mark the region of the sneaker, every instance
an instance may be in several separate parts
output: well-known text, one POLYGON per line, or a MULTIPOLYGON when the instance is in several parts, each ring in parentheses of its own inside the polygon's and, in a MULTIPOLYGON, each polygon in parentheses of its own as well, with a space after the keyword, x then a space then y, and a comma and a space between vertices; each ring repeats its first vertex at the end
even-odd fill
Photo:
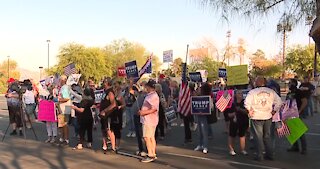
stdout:
POLYGON ((180 127, 184 127, 184 123, 182 123, 181 122, 180 127))
POLYGON ((131 137, 134 137, 132 138, 136 137, 136 133, 134 132, 132 132, 131 137))
POLYGON ((17 134, 16 130, 13 130, 10 134, 11 136, 16 135, 17 135, 17 134))
POLYGON ((55 137, 53 137, 50 141, 50 143, 55 143, 56 141, 55 137))
POLYGON ((83 148, 82 144, 79 144, 75 147, 71 149, 73 150, 82 150, 83 148))
POLYGON ((45 139, 45 143, 47 143, 51 142, 51 137, 49 137, 46 141, 45 139))
POLYGON ((208 149, 206 148, 204 148, 202 152, 205 154, 207 154, 208 153, 208 149))
POLYGON ((127 137, 131 137, 132 133, 133 132, 129 132, 126 136, 127 137))
POLYGON ((87 145, 87 148, 91 149, 92 147, 92 143, 87 143, 86 147, 87 145))
POLYGON ((59 138, 59 142, 64 142, 64 139, 63 138, 59 138))
POLYGON ((173 127, 179 125, 176 123, 171 123, 172 128, 173 127))
POLYGON ((196 131, 197 129, 197 123, 192 123, 191 127, 190 128, 191 131, 196 131))
POLYGON ((202 148, 203 147, 198 145, 194 150, 195 151, 200 151, 202 148))
POLYGON ((141 162, 146 163, 152 162, 156 159, 151 157, 147 157, 143 159, 142 158, 141 162))
POLYGON ((249 154, 244 150, 240 152, 242 153, 240 154, 247 156, 249 154))
POLYGON ((237 153, 233 150, 228 153, 232 156, 235 156, 236 154, 237 153))

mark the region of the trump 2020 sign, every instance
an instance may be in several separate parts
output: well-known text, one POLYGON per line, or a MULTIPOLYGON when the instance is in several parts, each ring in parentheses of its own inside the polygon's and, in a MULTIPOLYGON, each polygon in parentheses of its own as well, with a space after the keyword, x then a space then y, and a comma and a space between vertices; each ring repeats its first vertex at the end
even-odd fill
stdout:
POLYGON ((191 99, 191 113, 194 115, 210 115, 211 113, 211 97, 209 96, 192 96, 191 99))

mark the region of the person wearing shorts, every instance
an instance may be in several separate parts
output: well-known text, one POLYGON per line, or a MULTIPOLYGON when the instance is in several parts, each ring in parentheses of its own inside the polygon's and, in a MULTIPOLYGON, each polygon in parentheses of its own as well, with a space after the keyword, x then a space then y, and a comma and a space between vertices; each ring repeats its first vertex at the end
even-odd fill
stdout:
POLYGON ((148 94, 145 98, 141 109, 138 113, 140 116, 140 120, 142 124, 143 136, 144 139, 146 143, 146 145, 148 152, 148 156, 141 160, 141 162, 145 162, 145 163, 154 161, 156 158, 156 143, 155 136, 156 126, 158 125, 159 119, 158 113, 159 111, 159 106, 160 100, 158 95, 155 90, 155 86, 156 82, 152 80, 149 80, 145 85, 146 90, 148 94))
POLYGON ((234 151, 234 147, 235 137, 238 135, 240 139, 240 150, 241 154, 245 155, 249 154, 245 151, 245 135, 249 125, 248 111, 245 109, 244 104, 243 95, 241 90, 237 90, 236 92, 235 101, 228 114, 228 116, 230 120, 229 133, 229 137, 228 141, 229 151, 230 155, 235 156, 236 152, 234 151))

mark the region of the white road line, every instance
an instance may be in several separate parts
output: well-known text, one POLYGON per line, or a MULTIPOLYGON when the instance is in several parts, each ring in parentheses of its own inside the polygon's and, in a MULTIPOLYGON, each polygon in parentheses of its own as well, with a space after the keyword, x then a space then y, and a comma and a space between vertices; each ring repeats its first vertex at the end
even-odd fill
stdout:
POLYGON ((306 135, 316 136, 320 136, 320 133, 306 133, 306 135))
POLYGON ((222 160, 212 159, 204 157, 199 157, 190 155, 186 155, 173 153, 164 153, 162 154, 166 154, 170 155, 183 157, 196 159, 210 161, 227 161, 229 163, 240 165, 251 167, 261 168, 266 169, 282 169, 280 168, 273 167, 258 165, 253 164, 238 162, 232 161, 222 160))

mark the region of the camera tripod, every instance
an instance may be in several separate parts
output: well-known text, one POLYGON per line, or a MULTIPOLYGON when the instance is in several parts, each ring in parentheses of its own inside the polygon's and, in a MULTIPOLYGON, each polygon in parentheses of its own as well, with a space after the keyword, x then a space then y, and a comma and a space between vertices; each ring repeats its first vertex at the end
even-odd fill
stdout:
MULTIPOLYGON (((19 110, 22 126, 24 139, 26 140, 27 139, 26 132, 26 123, 29 122, 34 135, 36 140, 38 140, 38 138, 34 130, 32 123, 30 119, 30 117, 28 113, 26 113, 26 105, 22 96, 23 95, 19 93, 19 110), (27 118, 27 119, 25 118, 26 116, 27 118)), ((11 125, 9 121, 8 127, 7 127, 2 139, 2 143, 3 142, 10 126, 11 125)), ((16 111, 15 113, 17 113, 16 111)))

